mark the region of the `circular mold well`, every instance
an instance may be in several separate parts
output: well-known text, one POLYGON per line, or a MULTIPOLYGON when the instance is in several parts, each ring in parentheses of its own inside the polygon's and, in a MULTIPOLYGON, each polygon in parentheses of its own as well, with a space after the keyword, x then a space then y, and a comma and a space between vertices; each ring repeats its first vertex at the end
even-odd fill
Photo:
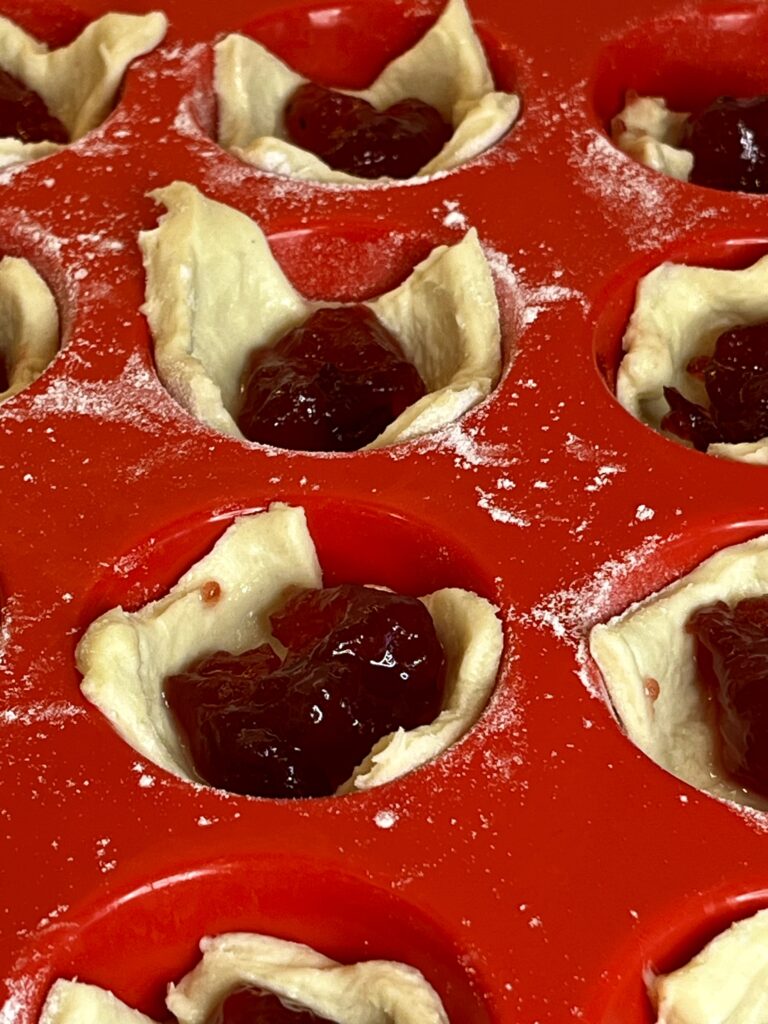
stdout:
MULTIPOLYGON (((323 499, 308 500, 304 497, 287 502, 305 509, 309 531, 314 542, 326 587, 344 583, 381 585, 399 593, 420 597, 449 586, 469 590, 497 604, 496 585, 492 572, 485 570, 458 538, 427 523, 410 518, 392 510, 323 499)), ((236 517, 263 510, 263 506, 234 510, 209 518, 199 517, 173 524, 163 533, 149 538, 115 562, 114 568, 92 584, 78 615, 78 632, 84 632, 98 617, 113 608, 135 611, 166 594, 179 577, 208 553, 236 517)), ((89 708, 89 713, 101 717, 99 710, 89 708)), ((140 756, 153 759, 139 748, 140 756)))
POLYGON ((632 90, 642 96, 663 97, 673 111, 694 112, 706 106, 719 96, 754 97, 765 93, 765 84, 768 77, 768 9, 760 3, 717 2, 686 9, 646 22, 608 44, 600 55, 593 76, 593 106, 599 122, 607 130, 611 119, 622 109, 626 92, 632 90))
POLYGON ((603 973, 603 979, 593 1004, 586 1011, 586 1018, 596 1024, 655 1024, 657 1018, 647 991, 647 979, 654 974, 666 974, 683 967, 713 939, 733 924, 754 914, 768 906, 768 887, 757 888, 753 891, 734 893, 730 886, 690 899, 674 907, 669 907, 646 925, 641 933, 636 931, 603 973))
MULTIPOLYGON (((746 268, 768 253, 768 237, 762 234, 737 233, 724 230, 706 239, 685 239, 676 242, 660 252, 645 254, 627 264, 607 282, 595 299, 595 317, 593 333, 593 361, 599 377, 618 405, 615 392, 618 371, 623 356, 622 341, 634 309, 638 286, 645 276, 665 262, 727 270, 738 270, 746 268)), ((647 424, 642 425, 695 458, 702 454, 647 424)))
POLYGON ((113 891, 61 918, 53 927, 35 934, 17 959, 16 976, 8 979, 10 990, 24 986, 25 1000, 15 1024, 34 1024, 48 989, 56 978, 72 978, 109 989, 122 1000, 158 1020, 168 1019, 163 1003, 167 984, 177 981, 199 961, 198 943, 202 937, 234 932, 256 932, 306 944, 345 964, 374 959, 394 960, 419 968, 443 1000, 449 1019, 474 1024, 490 1024, 490 1017, 475 972, 464 968, 461 948, 442 926, 395 894, 316 863, 286 856, 257 859, 241 856, 197 866, 169 877, 151 877, 128 893, 113 891))
MULTIPOLYGON (((343 221, 319 218, 312 226, 296 226, 295 221, 273 224, 266 233, 271 251, 285 276, 307 301, 327 304, 364 302, 380 296, 399 286, 437 246, 455 245, 462 239, 448 227, 437 227, 428 234, 392 222, 382 225, 363 219, 348 218, 343 221)), ((514 357, 519 339, 524 328, 523 299, 507 275, 493 269, 493 259, 489 259, 499 313, 501 352, 499 380, 485 401, 491 400, 514 357)), ((318 452, 318 456, 355 457, 356 452, 318 452)), ((462 415, 470 413, 478 407, 476 403, 462 415)))

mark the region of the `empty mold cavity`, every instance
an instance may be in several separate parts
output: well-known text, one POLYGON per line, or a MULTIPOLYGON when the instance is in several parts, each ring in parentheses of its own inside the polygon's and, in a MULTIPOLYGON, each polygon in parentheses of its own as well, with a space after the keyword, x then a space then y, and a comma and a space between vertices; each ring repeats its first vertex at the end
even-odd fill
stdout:
POLYGON ((218 142, 240 158, 265 170, 313 181, 358 183, 423 175, 460 166, 494 145, 515 124, 521 108, 516 86, 518 59, 504 42, 475 25, 462 0, 449 0, 447 4, 403 5, 388 12, 369 0, 361 4, 292 8, 254 20, 216 45, 215 87, 218 99, 218 142), (380 111, 406 98, 417 98, 437 109, 454 134, 435 155, 412 171, 347 170, 329 155, 327 164, 291 142, 282 116, 285 105, 302 81, 361 93, 380 111), (388 65, 404 57, 396 72, 388 65))
POLYGON ((345 446, 379 448, 418 437, 452 422, 487 396, 500 377, 503 357, 515 345, 511 324, 520 320, 506 315, 502 326, 493 274, 475 232, 470 229, 463 239, 440 246, 448 231, 434 238, 354 220, 278 230, 267 239, 256 222, 231 207, 210 200, 188 184, 178 182, 153 194, 168 210, 155 230, 141 234, 147 278, 146 311, 153 336, 158 374, 174 398, 196 418, 222 433, 245 441, 244 433, 285 447, 346 450, 345 446), (373 431, 355 395, 369 370, 331 361, 329 381, 322 360, 299 364, 296 379, 303 408, 315 408, 300 395, 311 392, 311 399, 339 431, 339 410, 351 403, 345 415, 369 440, 361 442, 325 436, 327 418, 318 423, 318 436, 306 429, 300 440, 283 439, 270 418, 278 415, 268 402, 263 411, 264 433, 239 420, 248 396, 244 381, 252 356, 293 331, 318 308, 366 300, 381 323, 397 338, 407 360, 420 372, 425 393, 387 419, 374 412, 373 431))
POLYGON ((68 927, 59 927, 51 934, 40 933, 23 958, 36 964, 34 979, 26 978, 27 999, 20 1024, 33 1024, 51 984, 59 978, 74 979, 109 990, 125 1003, 159 1021, 169 1019, 165 1004, 166 987, 192 969, 200 959, 199 942, 205 937, 246 931, 304 944, 341 963, 351 964, 371 960, 391 960, 419 970, 440 997, 449 1021, 471 1024, 491 1024, 475 967, 465 967, 465 958, 451 937, 433 919, 391 892, 342 874, 314 861, 283 854, 271 857, 214 858, 202 867, 194 866, 171 876, 153 877, 129 892, 110 892, 95 903, 67 914, 68 927))
MULTIPOLYGON (((203 524, 148 541, 140 556, 125 560, 134 570, 121 580, 122 587, 96 585, 86 606, 84 625, 88 627, 77 653, 85 694, 140 754, 179 777, 255 795, 295 796, 340 794, 376 787, 401 776, 437 756, 464 735, 481 714, 495 685, 503 636, 494 605, 483 597, 493 592, 479 575, 471 557, 454 542, 398 515, 342 504, 308 503, 307 514, 295 506, 271 505, 269 511, 236 518, 225 532, 221 522, 203 524), (229 743, 203 769, 182 740, 164 698, 164 681, 218 650, 240 653, 274 641, 268 620, 298 591, 345 583, 372 584, 423 599, 446 657, 445 684, 438 716, 383 737, 360 763, 336 765, 325 729, 337 730, 337 711, 331 706, 302 728, 300 718, 290 720, 306 779, 298 784, 290 771, 286 781, 263 781, 275 777, 271 762, 251 761, 233 783, 229 743), (148 593, 161 598, 150 605, 137 595, 148 593), (188 570, 178 579, 180 564, 188 570), (336 781, 327 788, 325 777, 336 781)), ((302 714, 307 698, 297 689, 294 701, 285 700, 285 681, 277 699, 272 695, 264 713, 270 719, 302 714)), ((279 765, 290 762, 284 737, 280 739, 279 765)), ((253 729, 268 728, 266 716, 253 729)))
MULTIPOLYGON (((599 1024, 655 1024, 659 1019, 650 993, 658 976, 669 974, 684 967, 710 943, 737 922, 743 921, 768 907, 768 890, 762 888, 749 892, 717 891, 707 894, 696 893, 694 898, 665 909, 653 919, 645 919, 642 932, 635 931, 606 970, 594 1003, 588 1008, 587 1017, 599 1024)), ((740 979, 749 977, 747 966, 742 962, 715 982, 720 991, 727 996, 738 989, 740 979)), ((681 1014, 662 1018, 691 1024, 692 1018, 681 1014)), ((712 1019, 727 1019, 718 1015, 712 1019)), ((709 1008, 714 1009, 710 998, 709 1008)))
MULTIPOLYGON (((768 540, 765 520, 724 524, 714 532, 709 525, 689 528, 685 537, 657 548, 638 569, 638 579, 610 604, 618 613, 609 621, 594 627, 590 635, 590 651, 618 721, 628 738, 657 765, 699 790, 734 803, 763 810, 768 809, 768 796, 756 785, 749 788, 727 768, 738 729, 752 729, 755 706, 746 691, 731 693, 728 704, 731 714, 720 713, 714 694, 717 683, 699 654, 694 636, 687 628, 694 614, 721 601, 732 608, 742 599, 768 596, 768 540)), ((754 766, 754 751, 748 746, 740 753, 738 771, 754 766)))
MULTIPOLYGON (((670 407, 664 396, 664 387, 675 386, 684 397, 708 409, 710 401, 701 381, 686 370, 697 357, 710 357, 719 335, 736 327, 768 323, 768 305, 761 307, 765 291, 759 266, 743 279, 710 275, 706 271, 742 271, 759 263, 768 253, 768 241, 763 237, 721 234, 704 241, 683 240, 665 251, 629 263, 607 284, 598 300, 592 352, 599 375, 627 413, 681 447, 687 444, 682 438, 660 426, 670 407), (692 277, 685 268, 704 268, 703 273, 694 270, 692 277)), ((711 443, 707 453, 756 465, 768 462, 768 445, 762 440, 748 440, 743 443, 711 443)))
MULTIPOLYGON (((699 113, 722 95, 747 99, 765 95, 768 70, 768 12, 762 4, 714 3, 660 17, 642 25, 607 45, 598 60, 593 79, 593 100, 595 113, 604 130, 610 134, 612 121, 624 108, 627 97, 660 98, 668 110, 679 114, 699 113)), ((665 110, 654 106, 623 120, 626 127, 636 127, 619 145, 644 164, 687 181, 692 159, 678 139, 680 118, 668 117, 665 110), (652 140, 649 144, 642 141, 648 135, 652 140), (661 149, 653 140, 662 142, 661 149)), ((622 126, 614 126, 613 139, 617 138, 622 126)))

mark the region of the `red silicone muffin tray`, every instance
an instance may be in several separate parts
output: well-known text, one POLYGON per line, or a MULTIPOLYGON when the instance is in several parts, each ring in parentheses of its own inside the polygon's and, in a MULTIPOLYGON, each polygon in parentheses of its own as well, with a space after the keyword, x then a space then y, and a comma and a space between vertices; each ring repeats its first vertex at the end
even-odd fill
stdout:
MULTIPOLYGON (((0 829, 3 838, 1 1024, 33 1024, 52 980, 72 976, 107 987, 131 1005, 161 1018, 165 985, 193 965, 201 935, 250 929, 308 943, 339 960, 388 957, 418 966, 439 991, 453 1024, 527 1024, 583 1020, 599 1024, 644 1024, 652 1019, 643 973, 676 966, 727 923, 768 902, 767 821, 694 791, 650 762, 621 733, 584 651, 588 628, 689 570, 711 552, 768 529, 768 470, 699 455, 652 432, 620 409, 610 390, 637 280, 664 259, 740 267, 768 251, 768 199, 694 188, 644 169, 613 149, 604 130, 627 88, 665 97, 680 110, 717 96, 764 93, 768 70, 768 12, 763 4, 596 0, 592 3, 472 1, 470 7, 500 87, 520 91, 524 111, 513 131, 489 152, 454 172, 417 184, 342 188, 287 181, 244 165, 213 142, 212 44, 225 31, 249 33, 312 79, 358 88, 424 32, 440 11, 440 0, 167 1, 170 29, 162 46, 130 68, 117 107, 103 126, 58 155, 0 173, 0 252, 28 257, 53 287, 62 317, 61 353, 38 382, 0 408, 0 586, 2 592, 0 829), (132 609, 159 595, 214 542, 234 515, 275 500, 304 505, 328 581, 380 582, 418 595, 449 584, 475 589, 501 608, 506 647, 495 693, 480 723, 447 754, 403 779, 361 795, 296 802, 242 798, 194 787, 142 761, 80 695, 73 648, 92 618, 118 603, 132 609), (392 449, 333 456, 285 453, 234 441, 198 424, 169 397, 155 375, 142 303, 144 281, 136 232, 154 226, 161 211, 145 193, 180 178, 259 221, 295 286, 314 299, 349 300, 377 295, 402 279, 430 249, 476 227, 494 268, 503 321, 505 375, 490 398, 447 430, 392 449)), ((54 46, 106 9, 103 0, 83 0, 76 9, 37 0, 3 0, 1 11, 54 46)), ((144 12, 146 0, 129 0, 118 9, 144 12)))

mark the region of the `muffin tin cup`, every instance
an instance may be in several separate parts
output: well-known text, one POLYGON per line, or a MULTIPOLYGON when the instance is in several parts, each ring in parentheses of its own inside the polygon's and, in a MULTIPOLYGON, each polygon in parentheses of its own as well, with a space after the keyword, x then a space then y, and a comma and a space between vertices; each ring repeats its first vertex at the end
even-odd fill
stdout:
MULTIPOLYGON (((166 41, 130 68, 117 107, 102 126, 59 155, 0 173, 0 252, 29 258, 54 290, 62 320, 61 351, 38 382, 0 407, 0 727, 6 750, 0 788, 5 852, 0 1020, 32 1024, 52 979, 74 975, 103 984, 143 1011, 159 1014, 163 987, 191 965, 202 934, 235 927, 271 931, 345 960, 388 955, 420 967, 442 995, 452 1020, 491 1024, 577 1020, 648 1024, 643 971, 672 968, 729 921, 763 905, 768 879, 765 819, 700 794, 651 763, 623 736, 585 652, 587 630, 691 569, 715 550, 766 531, 768 509, 761 469, 690 452, 627 416, 610 390, 638 278, 666 259, 739 267, 767 251, 768 211, 764 198, 721 194, 665 179, 616 151, 605 131, 626 87, 669 84, 674 101, 683 77, 663 64, 680 51, 690 67, 716 58, 716 40, 726 38, 716 82, 744 88, 763 73, 756 43, 734 80, 739 40, 763 38, 761 5, 689 4, 677 11, 658 0, 580 9, 551 1, 546 8, 473 0, 471 9, 500 85, 521 91, 521 121, 495 147, 460 169, 420 183, 339 188, 294 182, 243 165, 216 144, 211 47, 221 33, 244 30, 322 81, 355 87, 428 26, 440 3, 313 4, 224 1, 214 6, 170 0, 166 41), (348 797, 295 802, 249 799, 191 786, 140 759, 81 696, 73 649, 90 620, 117 602, 133 608, 162 594, 212 543, 236 514, 265 508, 274 500, 305 506, 329 581, 382 581, 416 594, 445 585, 467 586, 498 604, 506 647, 494 695, 476 727, 439 759, 382 788, 348 797), (259 222, 292 283, 311 298, 353 302, 394 286, 434 245, 457 241, 474 226, 492 266, 502 316, 503 375, 492 394, 453 425, 392 449, 341 455, 288 453, 223 437, 182 411, 155 376, 148 326, 140 313, 144 282, 137 233, 155 226, 161 210, 146 194, 178 178, 259 222)), ((64 42, 104 9, 101 0, 86 0, 77 7, 6 3, 1 11, 53 43, 64 42)))

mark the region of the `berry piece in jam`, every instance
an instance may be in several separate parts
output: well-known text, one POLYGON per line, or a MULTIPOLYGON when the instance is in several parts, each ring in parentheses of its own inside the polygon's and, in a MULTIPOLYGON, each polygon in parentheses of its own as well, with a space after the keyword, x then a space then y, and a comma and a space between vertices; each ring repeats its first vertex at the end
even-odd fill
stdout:
POLYGON ((315 1021, 324 1022, 329 1019, 320 1017, 308 1009, 290 1009, 274 994, 252 987, 243 987, 232 991, 204 1024, 310 1024, 315 1021))
POLYGON ((362 305, 318 309, 303 323, 272 345, 255 351, 246 365, 241 384, 242 407, 237 422, 246 439, 288 449, 315 451, 353 451, 371 442, 408 407, 427 392, 417 369, 406 359, 396 338, 381 324, 371 309, 362 305))
POLYGON ((696 639, 698 665, 705 685, 714 698, 720 737, 720 752, 723 767, 739 784, 768 798, 768 595, 741 600, 733 608, 721 601, 700 609, 691 616, 686 628, 696 639))
POLYGON ((382 177, 405 179, 413 176, 436 156, 451 137, 453 130, 433 107, 416 98, 406 98, 380 112, 370 102, 308 82, 297 89, 287 103, 284 114, 285 128, 290 141, 319 157, 333 169, 366 179, 382 177))
POLYGON ((210 785, 237 793, 277 798, 331 795, 343 783, 381 737, 400 727, 408 730, 433 721, 441 709, 445 674, 445 657, 427 608, 415 598, 355 585, 344 585, 333 588, 299 591, 270 617, 274 635, 287 649, 282 663, 267 644, 239 655, 219 652, 202 659, 164 683, 166 700, 179 725, 198 776, 210 785))
POLYGON ((47 141, 66 145, 70 140, 68 133, 64 127, 48 110, 40 96, 5 71, 0 70, 0 137, 20 139, 24 143, 47 141))
POLYGON ((736 443, 757 441, 768 436, 768 323, 733 329, 719 336, 712 357, 698 357, 687 370, 703 380, 710 403, 709 409, 688 400, 672 387, 664 387, 664 395, 671 410, 662 421, 661 427, 690 442, 702 452, 712 443, 736 443))
POLYGON ((0 393, 6 391, 10 385, 6 361, 2 352, 0 352, 0 393))
POLYGON ((695 184, 722 190, 761 193, 768 191, 768 95, 749 99, 721 97, 704 110, 690 117, 685 124, 681 145, 693 153, 694 161, 689 180, 695 184))

